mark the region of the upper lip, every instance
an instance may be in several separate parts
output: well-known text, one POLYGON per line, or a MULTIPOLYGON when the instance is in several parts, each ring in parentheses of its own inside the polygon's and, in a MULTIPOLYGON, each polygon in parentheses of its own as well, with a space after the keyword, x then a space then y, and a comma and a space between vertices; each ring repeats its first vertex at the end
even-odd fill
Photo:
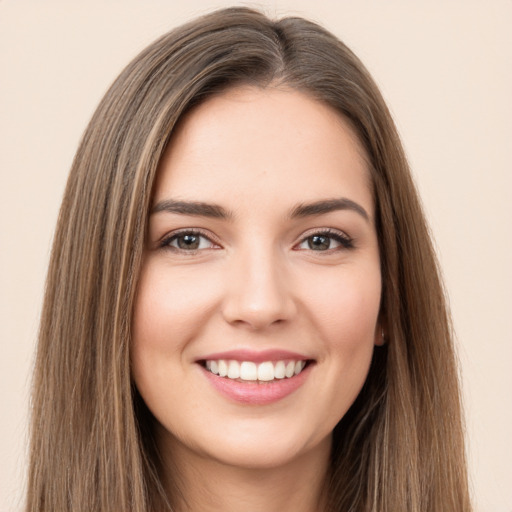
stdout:
POLYGON ((206 355, 197 359, 197 362, 211 360, 225 360, 248 361, 259 363, 268 361, 291 360, 297 361, 304 360, 310 360, 311 358, 299 353, 277 349, 270 349, 258 351, 247 349, 239 349, 213 353, 206 355))

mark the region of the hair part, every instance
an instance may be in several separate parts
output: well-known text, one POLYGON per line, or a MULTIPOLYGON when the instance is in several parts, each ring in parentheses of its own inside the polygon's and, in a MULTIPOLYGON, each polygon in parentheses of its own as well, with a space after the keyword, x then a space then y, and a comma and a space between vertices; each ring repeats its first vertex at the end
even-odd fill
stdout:
POLYGON ((330 106, 351 123, 366 153, 370 168, 380 249, 383 284, 381 315, 389 342, 383 347, 376 347, 369 375, 359 397, 334 430, 329 508, 334 511, 412 512, 470 510, 458 378, 450 324, 439 272, 429 233, 397 131, 380 92, 359 59, 328 31, 309 21, 292 17, 274 21, 248 8, 228 8, 203 16, 158 39, 128 65, 101 101, 84 135, 71 168, 55 234, 43 306, 33 386, 31 439, 27 511, 130 511, 171 510, 172 490, 162 488, 161 465, 152 435, 152 418, 130 378, 131 323, 153 186, 159 162, 179 120, 193 108, 214 95, 240 85, 283 86, 298 90, 330 106))

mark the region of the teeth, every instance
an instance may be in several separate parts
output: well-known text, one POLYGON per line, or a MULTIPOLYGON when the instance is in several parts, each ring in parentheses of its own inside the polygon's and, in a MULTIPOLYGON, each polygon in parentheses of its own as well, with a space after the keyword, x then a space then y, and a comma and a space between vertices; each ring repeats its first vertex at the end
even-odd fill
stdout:
POLYGON ((240 377, 240 365, 235 361, 229 361, 228 365, 228 369, 227 376, 231 379, 236 379, 240 377))
POLYGON ((269 381, 274 380, 274 367, 272 363, 270 362, 265 362, 258 365, 258 380, 263 381, 269 381))
POLYGON ((297 375, 301 372, 304 366, 303 363, 305 362, 301 361, 297 361, 295 364, 294 370, 294 374, 297 375))
POLYGON ((278 361, 275 366, 274 369, 274 377, 277 379, 283 379, 285 376, 285 365, 283 361, 278 361))
POLYGON ((219 376, 224 377, 226 377, 228 372, 228 367, 226 361, 222 360, 219 360, 218 363, 218 372, 219 376))
MULTIPOLYGON (((258 372, 257 365, 253 362, 242 362, 240 365, 240 377, 242 380, 255 381, 258 379, 258 372)), ((234 362, 237 363, 239 362, 234 362)))
POLYGON ((266 382, 278 379, 290 378, 301 373, 307 363, 303 360, 295 361, 279 361, 273 362, 269 361, 258 364, 250 361, 245 361, 241 362, 234 360, 208 360, 205 365, 208 370, 214 374, 232 379, 240 379, 246 381, 261 381, 266 382))

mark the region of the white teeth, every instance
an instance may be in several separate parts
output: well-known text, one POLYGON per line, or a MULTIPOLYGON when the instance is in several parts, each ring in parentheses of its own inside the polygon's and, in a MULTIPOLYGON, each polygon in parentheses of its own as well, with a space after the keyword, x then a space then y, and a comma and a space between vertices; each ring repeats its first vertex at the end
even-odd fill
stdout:
POLYGON ((288 378, 292 377, 294 374, 295 367, 295 363, 294 361, 290 361, 286 366, 285 372, 285 376, 288 378))
POLYGON ((246 381, 261 381, 266 382, 278 379, 290 378, 301 373, 307 362, 303 360, 295 361, 278 361, 274 362, 268 361, 259 364, 249 361, 240 362, 235 360, 207 360, 205 366, 211 373, 232 379, 240 379, 246 381))
POLYGON ((272 363, 270 362, 265 362, 258 365, 258 380, 263 381, 270 381, 274 379, 274 367, 272 363))
POLYGON ((274 369, 274 377, 277 379, 283 379, 285 376, 285 365, 283 361, 278 361, 275 366, 274 369))
POLYGON ((228 367, 226 361, 222 360, 219 360, 218 363, 218 372, 219 376, 223 377, 227 376, 228 371, 228 367))
POLYGON ((296 375, 300 373, 304 367, 305 363, 304 361, 297 361, 295 364, 294 370, 294 374, 296 375))
POLYGON ((240 378, 243 380, 252 381, 256 381, 258 378, 258 372, 256 364, 253 362, 242 362, 240 366, 240 378))
POLYGON ((237 361, 231 360, 233 361, 229 361, 228 368, 227 376, 232 379, 236 379, 240 377, 240 365, 237 361))

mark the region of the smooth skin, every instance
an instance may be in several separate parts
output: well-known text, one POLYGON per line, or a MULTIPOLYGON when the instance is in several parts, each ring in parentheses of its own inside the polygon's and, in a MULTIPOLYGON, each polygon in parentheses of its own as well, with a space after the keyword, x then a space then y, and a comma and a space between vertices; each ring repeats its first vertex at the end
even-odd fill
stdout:
POLYGON ((337 112, 304 94, 285 87, 253 88, 248 86, 230 90, 199 105, 179 124, 159 168, 133 322, 132 365, 135 384, 156 419, 157 440, 165 463, 168 481, 177 481, 183 498, 175 503, 179 511, 319 512, 323 506, 332 430, 353 403, 366 378, 375 344, 382 344, 380 319, 381 277, 370 175, 364 151, 350 126, 337 112), (300 353, 313 361, 303 385, 281 400, 267 405, 241 404, 219 393, 211 384, 198 360, 208 354, 235 349, 282 349, 300 353), (314 203, 317 207, 299 209, 314 203))

